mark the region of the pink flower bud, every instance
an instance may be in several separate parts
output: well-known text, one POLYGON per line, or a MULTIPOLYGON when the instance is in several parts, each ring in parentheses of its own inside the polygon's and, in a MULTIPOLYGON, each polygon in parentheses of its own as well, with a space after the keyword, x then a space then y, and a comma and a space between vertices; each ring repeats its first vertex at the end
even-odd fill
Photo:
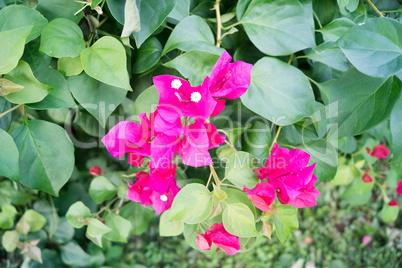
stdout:
POLYGON ((101 176, 102 170, 100 166, 93 166, 89 171, 90 174, 96 176, 101 176))
POLYGON ((397 184, 396 192, 398 195, 402 195, 402 180, 400 181, 398 181, 397 184))
POLYGON ((371 242, 371 236, 365 235, 367 236, 365 236, 362 238, 362 242, 363 244, 367 244, 371 242))
POLYGON ((368 183, 369 183, 373 182, 373 178, 368 174, 368 170, 367 169, 362 177, 363 182, 368 183))
POLYGON ((377 158, 387 158, 390 152, 388 148, 384 145, 380 144, 378 144, 371 150, 368 148, 366 148, 367 152, 370 153, 371 156, 377 158))
POLYGON ((212 242, 211 241, 206 234, 203 234, 197 233, 196 241, 197 245, 201 251, 207 251, 211 250, 211 246, 212 242))
POLYGON ((388 206, 399 206, 399 204, 395 201, 397 200, 392 199, 388 204, 388 206))

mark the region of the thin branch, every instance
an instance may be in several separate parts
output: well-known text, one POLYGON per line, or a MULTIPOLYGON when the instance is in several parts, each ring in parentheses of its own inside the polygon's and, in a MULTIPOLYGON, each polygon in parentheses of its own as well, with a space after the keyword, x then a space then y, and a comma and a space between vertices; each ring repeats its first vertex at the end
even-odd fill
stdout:
POLYGON ((383 13, 373 4, 371 0, 365 0, 374 10, 380 17, 385 17, 383 13))
POLYGON ((2 118, 2 117, 16 109, 17 109, 22 106, 23 106, 23 104, 19 104, 15 106, 4 112, 0 114, 0 118, 2 118))

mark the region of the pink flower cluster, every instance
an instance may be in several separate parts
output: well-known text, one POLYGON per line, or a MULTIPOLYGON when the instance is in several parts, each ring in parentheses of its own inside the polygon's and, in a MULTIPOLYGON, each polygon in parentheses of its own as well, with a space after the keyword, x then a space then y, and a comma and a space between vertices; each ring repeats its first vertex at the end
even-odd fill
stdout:
POLYGON ((315 206, 319 192, 313 184, 318 180, 313 174, 315 164, 308 166, 310 155, 302 150, 298 149, 290 150, 286 148, 282 149, 276 144, 274 144, 272 152, 263 168, 259 168, 254 170, 262 181, 266 179, 266 182, 258 183, 254 189, 250 190, 245 186, 243 191, 248 193, 248 197, 256 207, 263 211, 270 211, 270 206, 277 196, 280 203, 284 204, 288 204, 298 208, 309 207, 315 206))
POLYGON ((239 237, 232 235, 226 231, 222 223, 217 223, 212 225, 210 229, 203 234, 197 233, 196 241, 197 245, 201 251, 207 251, 211 250, 212 243, 214 243, 218 248, 222 248, 224 250, 230 255, 234 255, 237 251, 241 249, 240 246, 240 241, 239 237))
POLYGON ((142 165, 145 157, 150 157, 150 172, 138 172, 135 184, 130 184, 130 190, 127 197, 136 202, 140 202, 144 205, 152 205, 158 214, 170 207, 175 196, 179 190, 176 184, 175 177, 176 165, 172 162, 177 152, 181 157, 182 163, 190 166, 197 167, 213 164, 208 150, 217 147, 225 141, 226 137, 218 133, 216 127, 207 121, 209 117, 218 115, 225 106, 225 100, 220 98, 234 99, 239 97, 249 88, 252 65, 239 61, 230 64, 231 58, 227 52, 223 52, 213 69, 210 77, 206 77, 201 86, 192 87, 185 79, 169 75, 155 76, 153 80, 159 95, 159 101, 156 111, 150 114, 148 119, 145 113, 138 115, 140 123, 125 121, 121 122, 114 126, 102 140, 109 152, 115 157, 120 157, 128 152, 128 162, 133 165, 138 166, 142 165))

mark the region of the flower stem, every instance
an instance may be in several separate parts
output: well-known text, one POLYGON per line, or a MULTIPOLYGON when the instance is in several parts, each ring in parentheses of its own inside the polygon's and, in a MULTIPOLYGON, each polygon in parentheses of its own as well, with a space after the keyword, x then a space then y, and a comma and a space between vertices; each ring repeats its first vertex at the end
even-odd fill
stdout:
POLYGON ((212 173, 217 186, 218 186, 219 189, 221 183, 217 174, 213 166, 214 165, 209 165, 210 169, 212 173))
POLYGON ((214 7, 215 11, 216 11, 217 25, 216 43, 216 47, 220 47, 221 41, 221 32, 222 28, 221 19, 220 10, 219 3, 220 5, 220 0, 216 0, 214 7))
POLYGON ((231 147, 236 153, 237 151, 235 148, 229 141, 225 140, 225 143, 231 147))
POLYGON ((279 126, 276 132, 276 134, 269 150, 269 152, 271 152, 274 145, 277 141, 279 135, 282 128, 282 126, 279 126))
POLYGON ((234 185, 221 183, 221 185, 232 187, 242 190, 242 188, 234 185))
POLYGON ((229 30, 229 29, 238 25, 240 25, 244 23, 244 21, 241 21, 237 22, 233 24, 226 27, 222 27, 224 26, 220 27, 224 30, 229 30))
POLYGON ((0 118, 2 118, 2 117, 16 109, 17 109, 22 106, 23 106, 23 104, 19 104, 15 106, 4 112, 0 114, 0 118))
POLYGON ((206 188, 208 188, 210 182, 213 174, 211 170, 209 177, 208 182, 207 180, 206 188))
POLYGON ((378 9, 372 2, 371 0, 365 0, 373 9, 380 17, 385 17, 383 13, 379 10, 378 9))

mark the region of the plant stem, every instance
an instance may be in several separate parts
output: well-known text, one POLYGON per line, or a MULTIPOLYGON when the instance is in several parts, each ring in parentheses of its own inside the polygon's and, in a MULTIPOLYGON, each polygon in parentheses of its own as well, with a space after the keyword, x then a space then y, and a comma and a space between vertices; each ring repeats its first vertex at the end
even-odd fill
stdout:
POLYGON ((276 132, 276 134, 269 150, 269 152, 271 152, 274 145, 277 141, 279 135, 282 128, 282 126, 279 126, 276 132))
POLYGON ((217 25, 216 43, 216 46, 219 47, 220 47, 221 41, 221 32, 222 28, 220 12, 220 8, 219 6, 220 0, 216 0, 214 7, 215 11, 216 11, 217 25))
POLYGON ((294 54, 292 53, 289 58, 288 62, 289 66, 292 62, 294 54))
POLYGON ((317 22, 319 26, 319 28, 322 28, 323 27, 317 15, 313 9, 313 15, 317 22))
POLYGON ((213 174, 211 170, 209 177, 208 182, 207 180, 206 188, 208 188, 210 182, 213 174))
POLYGON ((379 10, 378 9, 372 2, 371 0, 365 0, 374 10, 380 17, 385 17, 383 13, 379 10))
POLYGON ((224 30, 229 30, 229 29, 238 25, 240 25, 244 23, 244 21, 241 21, 237 22, 233 24, 226 27, 222 27, 224 26, 220 27, 224 30))
POLYGON ((4 112, 0 114, 0 118, 2 118, 2 117, 16 109, 17 109, 23 105, 24 104, 19 104, 15 106, 4 112))
POLYGON ((225 143, 231 147, 236 153, 237 151, 235 148, 229 141, 225 140, 225 143))
POLYGON ((221 185, 232 187, 242 190, 242 188, 234 185, 221 183, 221 185))
POLYGON ((213 166, 214 165, 209 165, 210 169, 212 173, 217 186, 218 186, 219 189, 221 183, 217 174, 213 166))

